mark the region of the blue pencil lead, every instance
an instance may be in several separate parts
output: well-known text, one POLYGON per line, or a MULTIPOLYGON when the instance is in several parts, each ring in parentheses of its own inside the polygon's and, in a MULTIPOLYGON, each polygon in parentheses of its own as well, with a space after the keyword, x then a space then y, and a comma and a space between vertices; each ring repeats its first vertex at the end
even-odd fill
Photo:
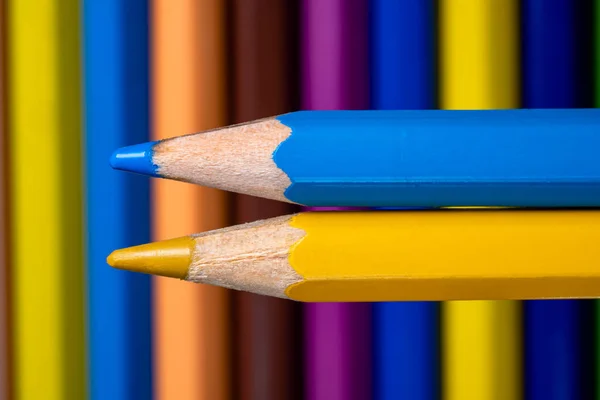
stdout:
POLYGON ((157 177, 161 176, 157 172, 158 167, 153 162, 153 147, 157 142, 155 141, 123 147, 115 151, 110 158, 110 165, 115 169, 157 177))

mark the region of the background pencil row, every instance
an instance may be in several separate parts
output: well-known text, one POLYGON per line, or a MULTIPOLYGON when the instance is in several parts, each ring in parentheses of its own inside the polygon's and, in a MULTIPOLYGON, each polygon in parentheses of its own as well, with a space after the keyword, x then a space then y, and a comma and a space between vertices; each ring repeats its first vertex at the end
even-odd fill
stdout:
POLYGON ((431 399, 577 399, 597 397, 596 308, 595 301, 573 301, 340 304, 298 304, 287 301, 119 271, 106 267, 105 258, 113 249, 293 212, 290 205, 112 171, 107 161, 114 148, 302 109, 539 108, 593 107, 600 97, 597 63, 600 5, 590 0, 229 0, 2 0, 0 4, 0 152, 0 218, 0 399, 145 399, 431 399))

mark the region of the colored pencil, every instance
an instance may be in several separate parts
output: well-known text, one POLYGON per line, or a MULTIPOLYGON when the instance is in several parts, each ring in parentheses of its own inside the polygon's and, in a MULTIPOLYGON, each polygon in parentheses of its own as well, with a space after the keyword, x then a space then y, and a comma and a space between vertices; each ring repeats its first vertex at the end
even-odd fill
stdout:
MULTIPOLYGON (((439 3, 440 27, 439 31, 440 49, 440 107, 450 109, 514 108, 518 106, 518 6, 515 0, 495 0, 476 2, 461 0, 443 0, 439 3)), ((520 304, 515 302, 477 302, 463 303, 456 302, 445 304, 442 309, 443 349, 443 397, 448 400, 520 399, 521 395, 520 324, 520 304)))
POLYGON ((11 224, 12 262, 12 314, 14 361, 14 397, 20 399, 80 399, 85 397, 84 304, 81 212, 82 208, 80 148, 81 143, 79 6, 76 0, 47 0, 42 3, 32 0, 22 0, 8 3, 7 38, 9 79, 8 83, 10 154, 12 220, 11 224))
MULTIPOLYGON (((525 397, 532 400, 590 398, 593 391, 593 376, 585 371, 592 370, 590 349, 593 345, 591 303, 573 300, 547 301, 538 300, 524 303, 525 397)), ((547 2, 539 0, 527 0, 522 5, 522 36, 523 106, 530 108, 562 108, 582 106, 588 106, 578 91, 582 86, 592 86, 592 76, 577 68, 583 52, 590 52, 576 44, 586 41, 585 20, 578 18, 578 13, 585 3, 562 0, 547 2)))
MULTIPOLYGON (((302 0, 300 13, 301 55, 301 108, 306 109, 368 109, 368 7, 365 0, 348 1, 338 0, 302 0)), ((309 304, 304 308, 305 388, 307 400, 350 400, 367 399, 371 397, 371 304, 347 304, 331 303, 327 304, 309 304)))
POLYGON ((536 298, 595 297, 600 296, 600 274, 596 267, 600 254, 596 244, 600 234, 600 212, 583 210, 430 210, 406 211, 370 212, 312 212, 274 218, 200 234, 117 250, 108 257, 109 264, 118 268, 173 277, 199 283, 207 283, 255 293, 307 302, 356 301, 520 299, 536 298), (437 251, 429 251, 433 242, 437 251))
POLYGON ((373 0, 370 5, 370 101, 373 109, 429 109, 435 106, 436 85, 435 68, 435 3, 431 0, 425 0, 420 2, 387 0, 373 0))
MULTIPOLYGON (((174 2, 166 0, 153 0, 152 5, 153 81, 154 137, 159 139, 194 131, 219 127, 226 122, 225 68, 225 6, 220 0, 174 2)), ((231 396, 229 338, 229 298, 226 290, 205 286, 195 286, 159 278, 154 281, 155 399, 227 399, 231 396)), ((158 240, 221 227, 227 225, 225 193, 175 182, 162 181, 153 186, 153 237, 158 240)))
MULTIPOLYGON (((593 66, 594 87, 593 85, 595 107, 600 107, 600 0, 594 0, 593 5, 594 10, 592 14, 593 22, 593 34, 592 38, 593 42, 593 62, 589 64, 593 66)), ((595 353, 595 361, 596 365, 600 365, 600 337, 600 300, 595 300, 595 334, 596 338, 595 353)), ((596 367, 594 370, 596 381, 596 399, 600 399, 600 368, 596 367)))
POLYGON ((541 110, 453 110, 301 111, 209 132, 178 137, 166 141, 145 143, 116 150, 111 159, 113 167, 269 198, 314 206, 490 206, 583 207, 600 205, 600 168, 595 150, 599 143, 600 109, 541 110))
POLYGON ((7 133, 5 129, 5 69, 5 50, 4 41, 6 37, 5 32, 6 5, 4 1, 0 0, 0 159, 0 274, 0 400, 10 400, 11 396, 11 384, 10 369, 11 355, 10 344, 11 332, 9 322, 9 299, 10 295, 9 276, 8 234, 9 228, 8 186, 7 180, 8 176, 7 167, 8 162, 7 139, 7 133))
POLYGON ((120 0, 108 0, 100 2, 84 2, 83 7, 85 116, 86 144, 87 232, 89 373, 89 392, 92 399, 118 399, 149 398, 151 393, 150 278, 106 269, 105 254, 112 248, 149 241, 149 182, 142 177, 117 174, 106 167, 106 157, 114 147, 148 139, 148 33, 147 24, 148 8, 145 0, 126 1, 120 0))
MULTIPOLYGON (((240 123, 291 110, 297 77, 294 73, 295 42, 293 37, 295 8, 292 4, 275 0, 245 0, 233 2, 232 15, 233 82, 233 122, 240 123)), ((299 306, 291 302, 248 293, 239 292, 234 294, 235 316, 235 338, 236 354, 234 363, 237 377, 236 398, 251 400, 268 400, 301 398, 301 381, 299 357, 301 349, 294 341, 300 330, 299 321, 299 306)), ((292 212, 291 205, 239 194, 235 199, 234 216, 235 223, 244 223, 292 212)))
MULTIPOLYGON (((435 104, 435 3, 430 0, 418 1, 375 0, 370 3, 370 92, 371 109, 424 109, 433 108, 435 104)), ((438 304, 433 302, 395 302, 376 304, 373 309, 373 384, 374 398, 379 400, 403 398, 418 400, 433 400, 439 398, 439 371, 438 304)))

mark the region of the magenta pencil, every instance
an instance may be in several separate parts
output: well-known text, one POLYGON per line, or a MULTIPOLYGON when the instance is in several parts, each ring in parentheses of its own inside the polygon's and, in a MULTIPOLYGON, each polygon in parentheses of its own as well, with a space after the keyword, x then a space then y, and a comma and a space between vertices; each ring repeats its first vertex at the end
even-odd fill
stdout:
MULTIPOLYGON (((302 109, 368 109, 367 4, 365 0, 304 0, 302 10, 302 42, 301 47, 302 109)), ((305 307, 305 356, 306 398, 312 400, 350 400, 369 399, 371 395, 371 332, 371 304, 352 304, 328 303, 324 304, 310 304, 305 307)))

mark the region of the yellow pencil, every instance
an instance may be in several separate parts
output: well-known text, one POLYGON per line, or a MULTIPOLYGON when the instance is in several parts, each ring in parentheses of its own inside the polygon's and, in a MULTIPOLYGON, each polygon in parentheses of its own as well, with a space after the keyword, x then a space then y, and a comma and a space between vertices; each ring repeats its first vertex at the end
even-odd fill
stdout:
MULTIPOLYGON (((440 17, 441 107, 449 109, 511 108, 518 106, 518 61, 517 57, 518 7, 516 0, 488 0, 482 1, 460 0, 441 0, 440 5, 440 17)), ((466 303, 446 303, 443 309, 443 365, 444 398, 451 400, 464 400, 519 399, 521 374, 518 356, 520 352, 520 308, 517 302, 470 302, 466 303)))
POLYGON ((12 253, 12 311, 14 334, 13 346, 15 366, 13 373, 15 398, 24 399, 64 400, 85 398, 85 375, 81 237, 80 132, 79 3, 75 0, 19 0, 8 3, 8 65, 9 133, 11 155, 12 253))
MULTIPOLYGON (((313 212, 275 218, 213 231, 114 251, 107 262, 117 268, 165 276, 305 302, 506 299, 596 297, 600 295, 600 271, 597 267, 600 261, 600 211, 534 211, 489 209, 471 210, 369 212, 313 212)), ((490 303, 470 302, 477 308, 490 303)), ((472 382, 471 389, 483 392, 472 382)), ((485 347, 486 355, 496 356, 485 347)))

